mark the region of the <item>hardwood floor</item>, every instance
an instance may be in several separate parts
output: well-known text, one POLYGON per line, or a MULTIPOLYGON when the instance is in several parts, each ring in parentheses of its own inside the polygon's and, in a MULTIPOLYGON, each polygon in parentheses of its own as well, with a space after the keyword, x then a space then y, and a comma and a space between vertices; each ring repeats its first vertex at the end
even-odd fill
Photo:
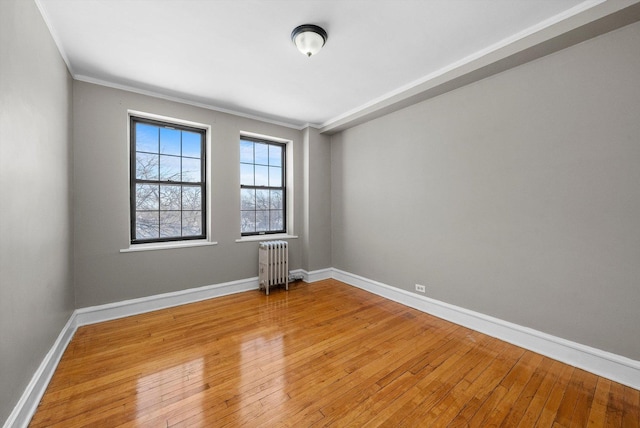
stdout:
POLYGON ((569 427, 640 427, 640 392, 625 386, 387 300, 331 279, 310 284, 292 284, 289 291, 273 290, 270 296, 253 291, 79 328, 66 351, 31 423, 30 427, 108 427, 329 426, 458 427, 569 427))

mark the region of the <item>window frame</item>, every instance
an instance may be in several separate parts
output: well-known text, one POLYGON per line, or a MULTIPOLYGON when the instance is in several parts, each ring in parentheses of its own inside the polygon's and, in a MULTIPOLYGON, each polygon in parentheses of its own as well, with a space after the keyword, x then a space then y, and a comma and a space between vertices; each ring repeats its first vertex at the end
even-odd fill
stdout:
MULTIPOLYGON (((130 181, 129 186, 130 198, 130 245, 143 247, 143 244, 151 244, 174 243, 200 241, 208 239, 208 217, 209 213, 208 198, 208 141, 210 129, 208 127, 200 126, 180 120, 134 112, 129 113, 129 145, 130 181), (200 181, 194 182, 161 180, 159 176, 157 180, 140 179, 136 178, 136 123, 142 123, 165 128, 197 133, 200 137, 200 181), (196 235, 163 237, 136 239, 136 184, 145 184, 170 185, 184 187, 200 187, 201 209, 201 233, 196 235)), ((184 212, 181 205, 179 212, 184 212)), ((184 157, 181 152, 180 159, 184 157)), ((159 150, 157 155, 162 155, 159 150)), ((158 212, 162 211, 158 206, 158 212)))
MULTIPOLYGON (((288 157, 288 143, 284 141, 279 141, 266 137, 241 134, 238 142, 240 146, 242 141, 249 141, 255 143, 259 143, 278 147, 281 152, 281 186, 270 186, 244 185, 240 178, 240 231, 241 239, 270 235, 286 235, 288 232, 288 185, 287 187, 288 171, 287 159, 288 157), (282 229, 276 230, 245 232, 242 231, 242 211, 248 211, 242 209, 242 189, 267 190, 280 190, 282 193, 282 205, 281 209, 282 215, 282 229)), ((240 160, 237 165, 240 169, 242 164, 246 164, 240 160)), ((254 159, 253 164, 255 168, 256 164, 254 159)), ((254 212, 259 211, 254 208, 254 212)))

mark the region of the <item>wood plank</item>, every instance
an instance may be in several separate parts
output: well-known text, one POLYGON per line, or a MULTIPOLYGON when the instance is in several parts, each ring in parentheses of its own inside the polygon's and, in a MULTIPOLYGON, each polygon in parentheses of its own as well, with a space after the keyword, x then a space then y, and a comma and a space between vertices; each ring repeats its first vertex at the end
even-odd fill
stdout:
POLYGON ((128 427, 265 426, 498 426, 610 426, 639 428, 640 392, 490 337, 335 281, 327 280, 310 284, 293 284, 288 292, 277 288, 268 296, 255 290, 79 328, 67 348, 31 422, 30 427, 72 427, 91 426, 128 427))
POLYGON ((574 412, 579 393, 582 388, 582 383, 580 375, 582 371, 578 369, 574 369, 568 386, 561 400, 554 422, 562 426, 570 426, 571 422, 571 418, 574 412))
POLYGON ((505 393, 496 404, 492 411, 487 415, 481 424, 484 426, 501 426, 501 424, 507 416, 513 404, 521 394, 523 390, 539 366, 543 359, 541 355, 530 352, 526 352, 518 363, 499 385, 505 388, 505 393))
POLYGON ((624 388, 625 393, 623 397, 624 409, 623 408, 622 426, 629 428, 636 428, 640 427, 640 391, 634 389, 626 386, 624 388))
POLYGON ((622 426, 622 421, 624 410, 624 404, 623 397, 625 392, 625 388, 622 384, 612 383, 611 386, 607 403, 607 409, 604 427, 613 427, 622 426))
POLYGON ((576 373, 579 374, 581 386, 578 391, 578 397, 575 406, 572 419, 571 418, 570 426, 583 427, 587 426, 590 410, 595 394, 596 385, 598 380, 597 376, 582 370, 576 369, 576 373))
POLYGON ((547 358, 543 358, 541 364, 536 368, 534 372, 529 378, 526 384, 515 401, 509 405, 508 413, 501 422, 501 427, 516 427, 522 419, 526 411, 529 407, 540 387, 546 375, 547 375, 553 364, 553 360, 547 358))
POLYGON ((554 361, 547 371, 543 380, 532 398, 530 403, 517 426, 523 428, 535 426, 535 424, 548 398, 552 388, 559 376, 562 368, 562 362, 554 361))
MULTIPOLYGON (((404 417, 404 425, 413 423, 424 424, 430 426, 448 426, 460 412, 460 408, 464 406, 475 397, 478 392, 489 378, 494 378, 494 374, 489 368, 496 361, 496 357, 501 350, 501 346, 495 346, 494 340, 483 343, 478 342, 478 347, 474 349, 466 356, 472 366, 454 387, 440 391, 440 397, 434 397, 438 401, 432 406, 427 406, 425 402, 417 409, 411 412, 410 417, 404 417), (492 346, 488 346, 489 342, 492 346)), ((503 349, 507 344, 503 343, 503 349)), ((459 370, 460 375, 463 372, 459 370)))
POLYGON ((481 413, 477 417, 476 414, 482 409, 491 408, 492 404, 497 398, 492 396, 495 390, 519 360, 525 351, 521 348, 511 346, 505 343, 502 350, 482 376, 482 382, 479 382, 479 387, 472 398, 465 405, 460 408, 458 413, 451 422, 450 426, 468 426, 473 421, 480 422, 485 416, 481 413), (491 396, 490 403, 485 403, 491 396))
POLYGON ((563 365, 562 370, 553 386, 536 422, 536 426, 549 427, 554 425, 555 418, 564 396, 565 392, 568 388, 569 381, 574 370, 573 366, 563 365))
POLYGON ((603 378, 598 378, 596 386, 596 389, 590 410, 588 419, 587 426, 591 428, 602 427, 606 419, 607 405, 609 397, 609 392, 612 382, 610 380, 603 378))

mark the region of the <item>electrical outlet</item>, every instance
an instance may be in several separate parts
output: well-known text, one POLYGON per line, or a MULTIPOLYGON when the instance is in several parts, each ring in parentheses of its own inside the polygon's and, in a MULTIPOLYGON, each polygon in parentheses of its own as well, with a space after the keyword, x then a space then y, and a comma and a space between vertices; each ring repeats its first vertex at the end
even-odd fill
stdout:
POLYGON ((415 287, 416 291, 420 292, 425 293, 425 287, 424 285, 416 284, 415 283, 415 287))

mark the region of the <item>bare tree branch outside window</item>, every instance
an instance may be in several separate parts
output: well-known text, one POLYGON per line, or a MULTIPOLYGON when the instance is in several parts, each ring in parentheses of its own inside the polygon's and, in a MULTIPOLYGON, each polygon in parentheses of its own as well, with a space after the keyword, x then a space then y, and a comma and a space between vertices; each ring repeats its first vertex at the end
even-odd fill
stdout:
POLYGON ((204 189, 206 184, 204 174, 204 153, 205 135, 203 130, 150 120, 132 117, 132 144, 132 189, 132 243, 203 238, 206 234, 204 189))
POLYGON ((286 145, 264 140, 242 137, 240 141, 240 160, 241 204, 240 210, 241 230, 241 235, 250 235, 276 233, 282 233, 286 231, 286 220, 285 155, 286 145))

